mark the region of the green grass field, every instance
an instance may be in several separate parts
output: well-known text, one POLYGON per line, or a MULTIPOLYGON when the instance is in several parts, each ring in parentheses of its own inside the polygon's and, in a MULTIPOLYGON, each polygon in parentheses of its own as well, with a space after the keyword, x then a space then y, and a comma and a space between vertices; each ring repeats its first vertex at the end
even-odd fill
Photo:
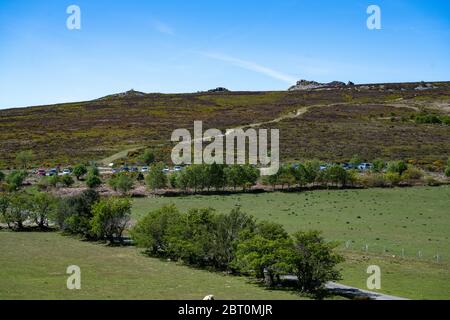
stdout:
POLYGON ((205 295, 214 294, 217 299, 225 300, 230 299, 256 300, 275 299, 300 299, 300 296, 292 292, 267 290, 245 278, 231 276, 194 269, 174 263, 146 257, 135 247, 109 247, 99 244, 85 242, 55 233, 22 233, 0 232, 0 300, 9 299, 150 299, 186 299, 201 300, 205 295), (66 286, 67 277, 66 270, 69 265, 78 265, 81 269, 81 290, 68 290, 66 286))
POLYGON ((213 207, 219 212, 227 212, 235 206, 241 206, 244 211, 260 219, 272 220, 283 224, 289 231, 313 229, 321 230, 327 239, 339 241, 341 250, 347 258, 347 262, 343 264, 344 283, 364 288, 367 278, 366 269, 371 264, 378 264, 382 269, 382 292, 412 298, 423 298, 450 299, 450 242, 449 238, 450 212, 450 186, 436 188, 428 187, 385 189, 313 191, 299 193, 279 193, 247 194, 223 196, 194 196, 171 198, 143 198, 134 200, 133 215, 137 219, 147 212, 166 204, 173 203, 181 208, 213 207), (439 254, 439 261, 434 257, 439 254))

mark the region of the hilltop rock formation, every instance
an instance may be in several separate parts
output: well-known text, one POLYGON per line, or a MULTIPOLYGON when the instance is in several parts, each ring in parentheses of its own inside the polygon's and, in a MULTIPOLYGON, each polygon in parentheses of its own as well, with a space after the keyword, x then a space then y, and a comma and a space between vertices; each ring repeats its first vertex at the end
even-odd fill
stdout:
POLYGON ((217 88, 209 90, 207 91, 210 93, 223 92, 227 92, 231 91, 226 88, 222 87, 217 87, 217 88))
MULTIPOLYGON (((329 83, 320 83, 315 81, 301 80, 287 90, 292 91, 311 90, 321 88, 342 88, 347 86, 344 82, 338 81, 333 81, 329 83)), ((349 81, 349 85, 353 85, 353 83, 349 81)))

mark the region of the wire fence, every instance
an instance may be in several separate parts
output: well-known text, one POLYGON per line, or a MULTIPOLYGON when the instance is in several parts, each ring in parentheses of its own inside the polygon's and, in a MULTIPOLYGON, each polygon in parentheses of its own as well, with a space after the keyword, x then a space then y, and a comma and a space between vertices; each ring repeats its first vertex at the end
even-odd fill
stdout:
POLYGON ((388 244, 390 245, 368 243, 359 241, 348 240, 341 243, 340 249, 344 251, 363 253, 370 255, 373 255, 387 257, 394 259, 411 259, 413 260, 439 264, 450 264, 450 253, 443 250, 442 249, 418 248, 405 247, 400 244, 388 244))

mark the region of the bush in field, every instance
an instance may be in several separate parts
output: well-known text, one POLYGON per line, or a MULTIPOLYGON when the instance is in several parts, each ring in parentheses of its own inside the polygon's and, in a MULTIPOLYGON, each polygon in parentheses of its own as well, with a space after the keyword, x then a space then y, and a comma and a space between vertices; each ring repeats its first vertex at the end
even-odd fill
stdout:
POLYGON ((385 179, 390 186, 397 186, 402 180, 402 178, 400 174, 396 172, 388 172, 384 174, 385 179))
POLYGON ((176 180, 175 182, 175 186, 180 189, 185 191, 189 188, 190 184, 190 175, 188 171, 189 170, 183 170, 171 175, 174 176, 176 180))
POLYGON ((384 160, 380 159, 377 159, 373 161, 372 172, 377 173, 382 173, 386 166, 386 164, 384 160))
POLYGON ((24 223, 29 219, 30 215, 30 200, 28 195, 24 193, 14 193, 9 196, 7 201, 8 207, 2 213, 2 221, 7 224, 9 228, 21 231, 24 227, 24 223))
POLYGON ((60 182, 66 187, 71 187, 75 182, 71 176, 69 175, 65 175, 60 178, 60 182))
POLYGON ((92 212, 92 205, 99 200, 99 195, 95 190, 90 189, 82 192, 81 194, 61 199, 58 204, 56 211, 53 217, 52 217, 62 231, 73 234, 79 234, 90 239, 92 237, 90 221, 93 215, 92 212))
POLYGON ((163 163, 158 163, 151 166, 150 171, 145 180, 148 187, 148 188, 153 190, 165 188, 167 187, 167 176, 163 171, 165 167, 163 163))
POLYGON ((224 172, 226 179, 228 185, 232 187, 235 191, 239 185, 244 191, 249 188, 256 184, 257 180, 259 176, 259 172, 258 169, 250 165, 232 165, 225 167, 224 172))
POLYGON ((306 183, 311 184, 315 183, 320 172, 320 162, 317 160, 314 160, 310 161, 306 161, 304 164, 306 176, 305 175, 306 183))
POLYGON ((57 208, 57 199, 51 195, 47 193, 37 193, 32 195, 30 201, 30 218, 35 222, 38 227, 43 228, 48 227, 50 217, 54 216, 57 208))
POLYGON ((260 222, 256 227, 254 232, 249 233, 237 246, 236 255, 233 265, 239 270, 244 273, 253 275, 259 278, 264 278, 267 274, 266 285, 271 286, 275 283, 275 278, 284 274, 288 274, 292 272, 292 266, 290 262, 293 250, 293 244, 292 240, 282 226, 278 224, 269 222, 260 222))
POLYGON ((166 253, 170 258, 182 261, 190 265, 201 266, 205 266, 209 265, 208 260, 210 256, 209 253, 213 245, 213 237, 212 230, 214 223, 214 217, 213 210, 209 209, 192 209, 186 214, 180 215, 178 219, 171 224, 167 226, 166 244, 166 253))
POLYGON ((391 161, 393 162, 389 162, 387 166, 387 172, 390 173, 397 173, 401 176, 403 173, 403 172, 407 170, 408 168, 407 164, 403 161, 391 161))
POLYGON ((148 166, 154 163, 155 161, 155 156, 154 152, 149 149, 146 149, 142 155, 140 159, 140 160, 148 166))
POLYGON ((80 164, 74 167, 73 173, 77 179, 78 180, 80 180, 81 177, 87 174, 88 170, 86 166, 84 164, 80 164))
POLYGON ((209 176, 208 182, 209 181, 208 185, 216 190, 216 191, 224 188, 226 184, 225 167, 225 165, 222 165, 214 163, 213 164, 209 166, 208 174, 209 176))
POLYGON ((114 242, 114 238, 118 238, 121 242, 122 240, 123 233, 129 222, 131 213, 131 203, 129 199, 119 198, 111 197, 113 198, 102 199, 94 204, 92 207, 92 212, 93 216, 90 223, 92 233, 99 239, 107 239, 114 242))
POLYGON ((15 191, 19 189, 23 184, 23 183, 27 176, 28 175, 26 171, 13 171, 7 176, 5 180, 7 184, 7 187, 9 191, 15 191))
POLYGON ((214 244, 210 249, 210 257, 211 265, 216 268, 221 270, 230 269, 234 269, 232 263, 236 256, 237 247, 244 234, 251 232, 255 229, 255 219, 251 216, 241 211, 240 208, 235 208, 228 214, 221 214, 216 216, 212 225, 210 226, 214 244))
POLYGON ((116 174, 111 177, 108 183, 115 191, 119 191, 124 194, 133 189, 134 181, 132 177, 128 174, 124 172, 123 172, 116 174))
POLYGON ((1 170, 0 172, 0 182, 3 182, 5 179, 5 175, 1 170))
POLYGON ((9 209, 10 201, 10 195, 5 193, 0 193, 0 222, 6 223, 7 221, 7 214, 9 209))
POLYGON ((168 226, 179 220, 180 213, 175 206, 171 205, 169 206, 165 206, 160 209, 151 212, 145 216, 134 226, 130 232, 135 244, 139 247, 146 248, 149 254, 154 255, 163 255, 167 250, 167 240, 168 226))
POLYGON ((327 183, 331 183, 333 185, 339 185, 346 186, 348 181, 348 175, 346 170, 340 166, 336 165, 334 165, 325 169, 323 172, 325 176, 324 178, 327 183))
POLYGON ((403 172, 401 177, 404 179, 409 180, 421 180, 424 175, 423 171, 415 167, 411 166, 409 166, 408 169, 403 172))
POLYGON ((378 173, 360 177, 359 180, 365 187, 385 187, 387 184, 386 178, 384 174, 378 173))
POLYGON ((340 273, 337 269, 337 265, 344 261, 343 257, 333 251, 339 245, 336 243, 327 243, 318 231, 312 231, 308 232, 298 232, 293 235, 293 253, 287 262, 292 265, 293 270, 297 277, 299 289, 303 292, 314 293, 323 288, 326 283, 330 281, 336 281, 341 279, 340 273))
POLYGON ((94 189, 98 187, 102 184, 102 182, 98 175, 92 174, 94 173, 89 173, 86 178, 85 184, 86 182, 86 184, 89 188, 94 189))
POLYGON ((290 189, 292 185, 296 185, 296 178, 294 174, 294 169, 289 165, 284 165, 286 166, 282 166, 279 170, 278 175, 276 175, 276 184, 282 185, 282 189, 284 189, 284 186, 287 186, 289 190, 290 189))

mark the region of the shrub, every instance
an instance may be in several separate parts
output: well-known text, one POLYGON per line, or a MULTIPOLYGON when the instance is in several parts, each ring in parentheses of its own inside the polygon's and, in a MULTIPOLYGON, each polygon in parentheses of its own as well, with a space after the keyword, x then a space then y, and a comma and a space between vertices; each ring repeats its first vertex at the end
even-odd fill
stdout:
POLYGON ((77 179, 78 180, 88 172, 87 168, 84 164, 80 164, 74 167, 73 173, 77 179))
POLYGON ((4 193, 0 193, 0 222, 7 223, 7 215, 10 204, 10 197, 9 195, 4 193))
POLYGON ((113 175, 109 181, 109 185, 116 191, 120 191, 121 193, 125 194, 133 188, 134 182, 132 177, 127 174, 127 173, 122 172, 117 174, 113 175))
POLYGON ((147 166, 150 165, 155 162, 155 155, 152 150, 146 149, 141 157, 141 161, 147 165, 147 166))
POLYGON ((448 177, 450 177, 450 166, 446 168, 445 171, 445 175, 448 177))
POLYGON ((1 170, 0 172, 0 182, 3 182, 5 179, 5 175, 1 170))
POLYGON ((91 222, 92 233, 100 239, 107 239, 112 242, 116 236, 121 242, 123 233, 123 232, 127 226, 131 215, 131 203, 129 199, 117 198, 112 198, 102 199, 94 204, 92 208, 93 216, 91 222))
POLYGON ((101 179, 96 175, 90 172, 86 178, 86 184, 89 188, 94 189, 101 185, 102 183, 101 179))
POLYGON ((289 263, 292 255, 293 248, 293 244, 292 240, 281 225, 269 222, 262 222, 258 224, 254 233, 250 233, 250 237, 247 237, 240 242, 237 247, 235 260, 233 261, 233 265, 242 272, 256 276, 258 278, 264 278, 267 274, 266 285, 272 286, 278 276, 292 272, 292 267, 289 263))
POLYGON ((407 164, 403 161, 393 161, 388 163, 387 170, 388 173, 397 173, 400 175, 402 175, 404 171, 406 171, 408 168, 407 164))
POLYGON ((48 227, 50 217, 54 216, 57 206, 57 199, 51 195, 47 193, 37 193, 32 196, 30 203, 30 209, 31 213, 30 216, 34 221, 40 228, 48 227))
POLYGON ((378 173, 374 173, 376 174, 365 175, 360 177, 360 182, 366 187, 385 187, 387 183, 386 180, 385 175, 378 173))
POLYGON ((23 184, 23 183, 27 176, 28 175, 26 171, 13 171, 7 176, 5 181, 6 181, 8 189, 11 191, 15 191, 19 189, 23 184))
POLYGON ((373 164, 372 171, 376 173, 381 173, 385 169, 386 165, 385 161, 381 159, 377 159, 373 161, 373 164))
POLYGON ((401 180, 401 175, 395 172, 387 172, 384 176, 386 180, 389 184, 391 186, 396 186, 400 183, 402 179, 401 180))
POLYGON ((401 177, 404 179, 411 180, 417 180, 421 179, 424 175, 423 171, 415 167, 411 166, 409 166, 408 169, 403 172, 401 177))
POLYGON ((65 175, 60 178, 61 183, 66 187, 71 187, 75 182, 71 176, 69 175, 65 175))
POLYGON ((65 198, 60 200, 55 213, 53 219, 62 231, 73 234, 79 234, 90 239, 92 236, 90 222, 92 215, 92 205, 99 200, 99 194, 94 190, 90 189, 84 191, 80 194, 75 196, 65 198))
POLYGON ((3 222, 7 224, 9 228, 15 229, 21 231, 24 227, 24 223, 29 219, 30 215, 30 200, 28 195, 24 193, 13 193, 9 198, 8 203, 8 207, 5 211, 2 218, 3 222))
POLYGON ((165 173, 163 171, 165 167, 163 163, 159 163, 152 165, 152 166, 149 173, 146 178, 146 181, 148 188, 153 189, 153 190, 165 188, 167 185, 167 177, 165 173))
POLYGON ((318 231, 311 231, 309 232, 298 232, 293 235, 294 241, 292 258, 288 261, 292 266, 295 274, 297 275, 299 288, 302 292, 314 293, 321 289, 327 282, 332 281, 341 280, 340 272, 336 268, 338 264, 344 261, 343 257, 335 253, 334 250, 338 245, 337 243, 327 243, 318 231))
POLYGON ((151 212, 146 215, 132 228, 130 232, 135 244, 139 247, 146 248, 149 254, 156 255, 164 255, 168 247, 167 240, 168 226, 176 222, 179 218, 180 214, 176 207, 172 205, 168 206, 165 206, 160 209, 151 212))
POLYGON ((433 178, 434 177, 428 176, 426 178, 425 176, 425 181, 426 185, 431 186, 439 186, 440 184, 440 182, 433 178))

